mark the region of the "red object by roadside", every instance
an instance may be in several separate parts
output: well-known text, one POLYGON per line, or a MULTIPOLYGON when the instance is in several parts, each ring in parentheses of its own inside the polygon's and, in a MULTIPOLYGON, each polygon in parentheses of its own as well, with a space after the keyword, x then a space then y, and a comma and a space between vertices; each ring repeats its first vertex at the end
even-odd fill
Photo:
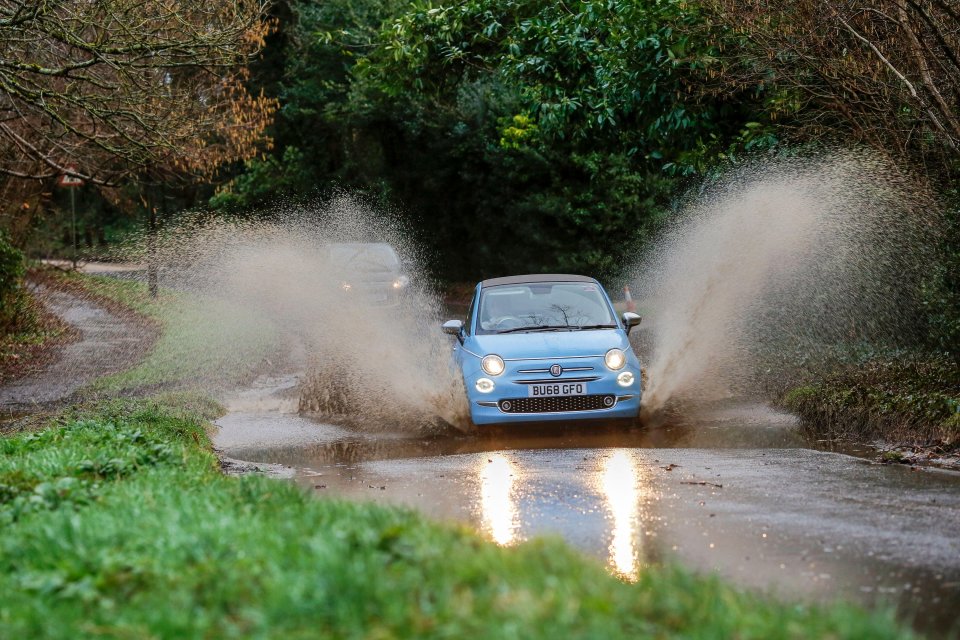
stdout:
POLYGON ((632 312, 636 312, 636 305, 632 298, 629 286, 625 284, 624 289, 624 298, 626 306, 627 311, 632 312))

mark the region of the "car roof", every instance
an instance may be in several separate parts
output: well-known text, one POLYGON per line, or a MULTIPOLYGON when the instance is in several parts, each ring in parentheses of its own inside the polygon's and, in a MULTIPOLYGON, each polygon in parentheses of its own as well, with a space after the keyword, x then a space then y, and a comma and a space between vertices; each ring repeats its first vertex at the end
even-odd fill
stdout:
POLYGON ((595 279, 587 276, 567 274, 530 274, 526 275, 521 275, 493 278, 484 280, 480 283, 481 288, 485 288, 504 285, 512 285, 529 283, 548 282, 587 282, 596 283, 595 279))

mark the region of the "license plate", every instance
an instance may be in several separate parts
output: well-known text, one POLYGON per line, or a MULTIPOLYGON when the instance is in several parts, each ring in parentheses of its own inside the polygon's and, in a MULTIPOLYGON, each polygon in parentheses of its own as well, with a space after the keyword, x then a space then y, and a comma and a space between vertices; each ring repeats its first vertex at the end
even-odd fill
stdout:
POLYGON ((587 383, 581 382, 574 382, 568 383, 556 382, 558 383, 538 384, 532 384, 528 386, 528 397, 574 396, 588 395, 588 387, 587 383))

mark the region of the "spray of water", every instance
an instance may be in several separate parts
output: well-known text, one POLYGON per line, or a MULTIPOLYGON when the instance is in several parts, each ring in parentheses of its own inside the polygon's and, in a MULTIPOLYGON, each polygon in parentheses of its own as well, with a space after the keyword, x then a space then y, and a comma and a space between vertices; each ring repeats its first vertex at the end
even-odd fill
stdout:
MULTIPOLYGON (((644 305, 653 348, 647 359, 646 409, 655 412, 674 398, 710 399, 755 389, 757 370, 778 378, 841 344, 906 340, 917 323, 917 299, 940 225, 926 193, 891 165, 863 152, 840 152, 810 158, 757 162, 728 173, 694 194, 652 251, 633 271, 644 305)), ((349 418, 364 428, 432 430, 440 423, 468 426, 464 395, 449 367, 449 340, 437 329, 444 314, 442 300, 431 287, 418 248, 394 216, 343 195, 317 206, 288 206, 253 220, 194 217, 171 227, 156 240, 138 247, 139 258, 161 264, 161 285, 187 294, 197 303, 179 325, 211 332, 201 348, 177 355, 171 366, 226 375, 257 362, 275 363, 278 352, 305 372, 300 389, 299 410, 349 418), (404 292, 396 304, 371 299, 358 290, 370 256, 342 250, 331 262, 330 247, 357 242, 388 243, 403 259, 404 292)))
POLYGON ((215 333, 204 348, 184 356, 189 362, 218 361, 218 350, 234 352, 246 349, 272 366, 280 356, 290 366, 305 370, 300 389, 299 410, 352 419, 364 428, 429 430, 466 423, 463 394, 449 370, 449 340, 438 330, 443 306, 422 266, 423 258, 393 216, 344 195, 318 206, 287 206, 255 220, 227 221, 196 216, 171 227, 153 242, 136 248, 141 260, 160 264, 161 285, 185 293, 202 304, 190 323, 215 333), (398 265, 385 253, 367 243, 388 243, 401 258, 398 265))
POLYGON ((939 226, 928 197, 909 178, 884 161, 862 152, 834 152, 811 158, 758 162, 731 172, 695 194, 652 251, 633 272, 649 308, 647 316, 654 337, 648 366, 649 382, 644 401, 648 411, 657 411, 672 399, 712 399, 755 390, 757 370, 762 369, 769 379, 789 375, 788 368, 807 363, 841 343, 881 342, 887 344, 908 338, 917 323, 917 296, 939 226))

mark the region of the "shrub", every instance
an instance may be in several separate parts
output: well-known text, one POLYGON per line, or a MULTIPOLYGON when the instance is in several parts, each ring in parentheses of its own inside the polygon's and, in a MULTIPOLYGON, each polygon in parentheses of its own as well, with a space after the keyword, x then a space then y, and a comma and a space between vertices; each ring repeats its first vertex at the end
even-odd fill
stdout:
POLYGON ((12 245, 4 232, 0 229, 0 334, 6 333, 18 324, 19 316, 25 305, 25 297, 22 286, 22 280, 25 273, 25 265, 23 253, 12 245))

